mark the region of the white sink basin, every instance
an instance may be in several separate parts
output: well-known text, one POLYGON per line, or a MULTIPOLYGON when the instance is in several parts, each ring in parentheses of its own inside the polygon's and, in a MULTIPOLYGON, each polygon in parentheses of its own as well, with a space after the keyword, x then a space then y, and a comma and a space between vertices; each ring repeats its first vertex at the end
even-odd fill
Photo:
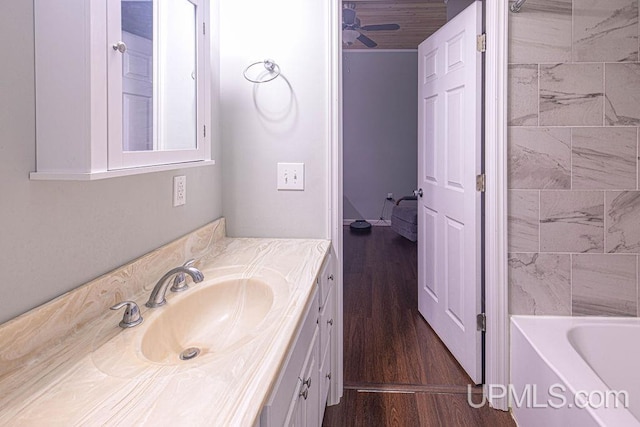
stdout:
POLYGON ((272 288, 262 280, 252 279, 234 279, 201 288, 195 287, 173 304, 159 308, 158 315, 149 321, 142 337, 140 348, 143 356, 153 362, 167 364, 186 363, 179 357, 184 350, 192 348, 200 350, 197 357, 229 351, 240 346, 254 338, 257 328, 267 315, 273 306, 274 297, 272 288))
POLYGON ((138 301, 143 311, 143 323, 133 328, 123 329, 118 326, 120 313, 106 313, 102 329, 97 335, 93 344, 92 361, 97 368, 108 375, 123 378, 170 375, 178 370, 194 368, 221 358, 238 357, 237 351, 265 336, 265 332, 274 324, 274 320, 281 316, 289 296, 289 284, 283 276, 267 268, 252 272, 251 277, 244 277, 242 266, 223 269, 204 271, 205 281, 190 285, 189 289, 181 293, 167 293, 167 304, 157 308, 147 309, 138 301))

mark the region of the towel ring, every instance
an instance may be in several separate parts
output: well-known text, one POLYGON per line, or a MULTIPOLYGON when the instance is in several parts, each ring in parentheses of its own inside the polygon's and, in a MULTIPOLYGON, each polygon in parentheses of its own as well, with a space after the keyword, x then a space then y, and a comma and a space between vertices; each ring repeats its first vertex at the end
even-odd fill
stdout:
POLYGON ((243 73, 244 78, 249 81, 253 83, 265 83, 273 80, 280 75, 280 68, 273 60, 269 59, 265 59, 264 61, 260 61, 253 63, 246 67, 243 73), (272 77, 262 80, 255 80, 248 77, 247 73, 250 69, 259 64, 264 64, 265 69, 270 73, 275 73, 272 77))

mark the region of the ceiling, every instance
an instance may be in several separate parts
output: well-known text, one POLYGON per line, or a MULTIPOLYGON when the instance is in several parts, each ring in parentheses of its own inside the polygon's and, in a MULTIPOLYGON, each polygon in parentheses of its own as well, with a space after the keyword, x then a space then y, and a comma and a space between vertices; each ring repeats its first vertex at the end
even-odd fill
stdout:
MULTIPOLYGON (((360 32, 373 40, 378 44, 374 49, 417 49, 419 44, 443 25, 446 21, 446 6, 443 0, 349 0, 342 3, 355 3, 356 16, 360 19, 362 26, 369 25, 395 23, 400 25, 400 29, 393 31, 362 31, 360 32)), ((357 41, 349 47, 343 43, 343 49, 368 49, 365 45, 357 41)))

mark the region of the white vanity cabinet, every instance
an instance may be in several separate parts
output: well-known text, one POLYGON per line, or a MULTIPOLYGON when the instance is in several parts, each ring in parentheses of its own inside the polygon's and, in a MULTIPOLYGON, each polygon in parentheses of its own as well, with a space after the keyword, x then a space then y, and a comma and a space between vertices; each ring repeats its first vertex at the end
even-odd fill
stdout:
POLYGON ((262 411, 259 422, 260 427, 302 426, 309 427, 317 427, 321 425, 331 383, 333 339, 334 311, 334 277, 332 259, 328 256, 318 275, 313 295, 305 310, 305 314, 278 378, 268 400, 262 411))
POLYGON ((331 381, 333 364, 332 363, 332 351, 335 351, 336 346, 333 342, 335 335, 333 332, 335 323, 335 274, 333 266, 333 258, 329 255, 319 274, 317 280, 319 292, 319 328, 320 332, 319 357, 319 363, 318 367, 319 371, 320 389, 320 410, 323 414, 327 402, 331 381))
POLYGON ((29 176, 35 180, 89 180, 211 164, 210 123, 210 41, 205 27, 209 17, 209 0, 142 1, 122 0, 67 0, 62 2, 47 0, 34 0, 36 116, 36 171, 29 176), (133 36, 149 45, 142 50, 143 43, 130 41, 133 36), (175 106, 186 112, 181 117, 175 106), (189 58, 180 52, 190 52, 189 58))
POLYGON ((302 321, 279 376, 268 400, 261 413, 260 422, 260 427, 278 427, 291 425, 310 426, 318 426, 321 419, 318 413, 319 407, 319 387, 317 362, 318 358, 318 337, 319 333, 318 318, 318 292, 314 289, 313 296, 307 306, 302 321), (315 416, 315 422, 308 419, 315 416))
POLYGON ((318 363, 318 328, 316 328, 314 334, 312 345, 309 349, 301 375, 298 379, 299 386, 297 399, 292 406, 292 419, 284 421, 286 425, 301 426, 320 426, 323 413, 319 413, 319 405, 320 389, 318 363))

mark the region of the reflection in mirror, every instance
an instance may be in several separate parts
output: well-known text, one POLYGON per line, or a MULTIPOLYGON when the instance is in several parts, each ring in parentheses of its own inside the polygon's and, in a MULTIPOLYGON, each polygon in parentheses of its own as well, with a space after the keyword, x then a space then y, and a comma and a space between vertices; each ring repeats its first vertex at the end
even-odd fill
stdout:
POLYGON ((196 57, 197 51, 196 28, 196 7, 188 0, 162 0, 157 2, 159 6, 158 63, 158 100, 157 104, 158 124, 158 149, 164 150, 187 149, 196 149, 196 98, 197 92, 196 77, 196 57))
POLYGON ((154 149, 153 118, 153 3, 149 1, 122 1, 121 5, 122 27, 122 40, 128 49, 124 52, 122 64, 123 70, 123 109, 123 151, 141 151, 154 149))
POLYGON ((197 51, 196 28, 196 7, 188 0, 123 0, 121 4, 122 28, 122 39, 126 46, 122 63, 123 81, 123 151, 133 151, 195 149, 197 145, 196 132, 197 119, 196 98, 197 91, 196 78, 197 51))

